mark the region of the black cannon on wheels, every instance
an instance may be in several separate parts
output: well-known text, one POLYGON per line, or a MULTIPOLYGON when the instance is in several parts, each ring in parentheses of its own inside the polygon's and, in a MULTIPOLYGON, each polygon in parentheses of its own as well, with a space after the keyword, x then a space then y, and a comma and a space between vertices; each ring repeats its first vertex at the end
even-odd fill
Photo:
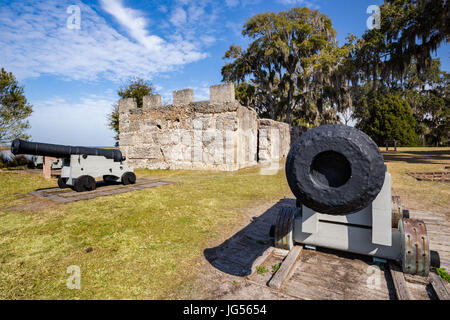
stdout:
POLYGON ((125 165, 125 159, 120 150, 114 149, 108 149, 70 146, 32 142, 19 139, 15 139, 11 145, 11 152, 14 154, 26 154, 62 158, 63 162, 61 171, 61 175, 58 180, 58 186, 61 188, 71 187, 78 192, 94 190, 96 186, 95 178, 101 177, 108 182, 121 182, 126 185, 136 183, 136 177, 133 171, 125 165))
POLYGON ((272 228, 276 247, 290 249, 296 243, 345 251, 386 259, 397 260, 401 262, 405 273, 425 275, 429 273, 430 265, 435 266, 439 264, 438 256, 431 257, 426 227, 423 221, 411 219, 407 216, 398 216, 394 222, 391 215, 398 207, 393 205, 391 193, 391 177, 384 164, 384 160, 378 147, 369 136, 355 128, 342 125, 325 125, 310 130, 303 134, 292 146, 286 161, 286 177, 291 190, 297 199, 297 208, 281 208, 276 223, 272 228))

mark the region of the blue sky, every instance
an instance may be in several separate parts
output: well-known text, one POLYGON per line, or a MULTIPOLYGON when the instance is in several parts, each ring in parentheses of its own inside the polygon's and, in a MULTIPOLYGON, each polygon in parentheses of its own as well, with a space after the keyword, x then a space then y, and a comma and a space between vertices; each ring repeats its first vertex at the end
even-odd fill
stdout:
MULTIPOLYGON (((30 119, 32 140, 44 142, 96 146, 112 145, 114 133, 106 126, 106 116, 117 99, 116 90, 131 77, 138 76, 151 80, 164 102, 170 103, 172 90, 193 88, 196 101, 209 100, 209 86, 221 82, 221 68, 225 62, 222 58, 231 43, 245 47, 248 42, 240 34, 244 22, 253 15, 261 12, 287 10, 295 6, 305 6, 319 10, 331 18, 341 45, 349 32, 359 36, 366 30, 366 22, 370 15, 366 13, 367 6, 384 2, 373 0, 231 0, 180 0, 170 1, 88 0, 0 1, 0 66, 14 73, 25 88, 25 94, 34 107, 34 112, 30 119), (73 12, 67 9, 72 5, 80 7, 80 29, 69 29, 66 22, 73 12)), ((448 45, 443 45, 437 52, 444 70, 450 71, 450 50, 448 45)))

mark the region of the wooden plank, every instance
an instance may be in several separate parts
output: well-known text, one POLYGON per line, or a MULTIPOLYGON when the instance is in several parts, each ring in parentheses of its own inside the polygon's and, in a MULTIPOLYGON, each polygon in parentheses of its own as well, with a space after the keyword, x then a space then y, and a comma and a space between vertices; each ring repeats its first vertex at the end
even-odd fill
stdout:
MULTIPOLYGON (((267 272, 263 273, 254 272, 251 276, 247 277, 247 279, 249 279, 260 284, 261 286, 266 287, 267 287, 268 283, 272 277, 275 273, 272 268, 276 265, 281 265, 282 262, 285 257, 281 257, 274 254, 274 250, 263 262, 258 265, 267 269, 267 272)), ((276 289, 268 287, 272 290, 278 291, 276 289)), ((256 268, 256 263, 255 265, 255 270, 256 268)))
POLYGON ((419 219, 427 221, 428 219, 432 224, 434 220, 435 221, 441 222, 448 223, 447 219, 445 214, 438 213, 434 212, 420 211, 414 211, 410 210, 410 217, 415 219, 419 219))
POLYGON ((49 193, 49 189, 45 189, 29 192, 29 194, 42 198, 55 202, 60 203, 66 203, 75 201, 86 200, 96 198, 101 196, 105 196, 119 194, 137 190, 139 190, 176 183, 172 181, 166 181, 162 180, 156 182, 141 184, 122 186, 124 185, 118 185, 118 188, 112 189, 104 189, 100 188, 93 191, 78 193, 74 191, 65 191, 58 188, 53 188, 50 190, 61 190, 61 192, 49 193))
POLYGON ((430 283, 434 290, 439 300, 450 300, 450 295, 445 285, 439 275, 436 274, 432 272, 430 272, 430 283))
POLYGON ((278 289, 280 288, 283 282, 288 276, 297 259, 302 251, 303 247, 301 246, 295 246, 289 253, 285 259, 282 263, 279 269, 274 275, 270 281, 269 286, 273 288, 278 289))
POLYGON ((277 256, 283 257, 283 259, 289 254, 289 250, 278 248, 274 248, 273 254, 277 256))
POLYGON ((406 283, 404 275, 395 264, 391 261, 390 260, 389 265, 390 273, 393 281, 396 292, 396 293, 398 300, 412 300, 412 298, 406 283))
POLYGON ((391 281, 384 281, 386 273, 390 272, 388 268, 382 265, 379 274, 380 278, 375 281, 370 281, 369 278, 373 279, 377 275, 374 270, 369 270, 370 264, 367 259, 360 260, 357 255, 349 257, 341 256, 339 252, 324 252, 304 250, 292 270, 288 278, 283 284, 281 288, 282 292, 302 299, 325 300, 384 300, 395 299, 395 290, 391 281), (370 282, 373 286, 368 286, 370 282))
POLYGON ((412 300, 430 300, 430 296, 429 291, 431 290, 429 285, 429 281, 428 277, 417 276, 417 275, 404 274, 405 280, 412 300))

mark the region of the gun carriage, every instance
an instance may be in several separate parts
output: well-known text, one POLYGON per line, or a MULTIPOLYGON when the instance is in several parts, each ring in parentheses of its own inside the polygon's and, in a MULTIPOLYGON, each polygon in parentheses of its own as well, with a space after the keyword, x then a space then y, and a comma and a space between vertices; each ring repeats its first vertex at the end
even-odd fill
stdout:
MULTIPOLYGON (((31 160, 28 165, 28 168, 33 169, 37 168, 38 169, 42 169, 44 164, 44 156, 39 156, 33 155, 31 158, 31 160)), ((57 170, 62 169, 62 159, 57 159, 52 161, 51 162, 51 169, 53 170, 57 170)))
POLYGON ((291 249, 295 243, 341 250, 380 258, 400 261, 404 272, 411 274, 428 275, 431 266, 439 266, 439 257, 436 252, 430 252, 426 226, 423 221, 410 219, 408 211, 403 211, 403 215, 393 214, 399 209, 398 204, 392 202, 391 189, 391 177, 387 170, 378 146, 364 133, 355 128, 342 125, 324 125, 307 131, 293 144, 288 155, 285 168, 287 180, 291 190, 297 199, 297 208, 281 208, 276 223, 271 230, 275 240, 275 247, 291 249))
POLYGON ((62 162, 61 175, 58 179, 58 186, 61 188, 71 187, 78 192, 94 190, 96 186, 96 178, 102 177, 105 182, 120 182, 126 185, 136 183, 136 177, 134 173, 125 163, 125 158, 119 149, 108 149, 70 146, 31 142, 19 139, 15 139, 11 145, 11 152, 14 154, 25 154, 61 158, 62 162))

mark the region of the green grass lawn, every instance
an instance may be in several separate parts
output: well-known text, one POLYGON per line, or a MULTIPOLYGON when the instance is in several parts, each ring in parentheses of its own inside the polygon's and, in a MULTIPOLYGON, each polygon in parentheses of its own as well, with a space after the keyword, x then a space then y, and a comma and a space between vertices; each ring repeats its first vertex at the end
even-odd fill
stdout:
POLYGON ((49 206, 28 205, 26 210, 17 208, 33 201, 33 196, 23 196, 29 191, 56 185, 56 180, 46 181, 38 175, 26 174, 20 171, 0 172, 0 299, 95 299, 176 298, 177 288, 184 286, 197 274, 201 256, 205 247, 216 238, 229 232, 240 220, 245 209, 268 201, 273 201, 290 192, 281 169, 278 175, 260 175, 257 168, 230 173, 167 171, 138 171, 139 176, 152 175, 179 182, 171 185, 65 204, 53 204, 49 206), (78 265, 81 271, 81 290, 71 290, 67 288, 67 266, 78 265), (93 251, 85 252, 91 246, 93 251))
POLYGON ((407 172, 430 172, 443 171, 445 166, 450 166, 450 148, 414 148, 400 147, 397 152, 392 151, 386 152, 384 148, 381 149, 388 169, 392 176, 393 193, 400 196, 403 203, 407 209, 431 211, 444 213, 450 215, 450 183, 446 182, 428 181, 418 181, 414 178, 408 175, 407 172))
MULTIPOLYGON (((0 171, 0 299, 160 299, 188 297, 190 287, 199 271, 203 250, 211 244, 229 236, 232 229, 242 221, 243 214, 253 207, 269 201, 275 201, 290 193, 282 170, 276 175, 260 175, 257 167, 230 173, 218 172, 172 171, 138 171, 138 176, 157 176, 167 180, 178 181, 176 184, 65 204, 52 204, 26 194, 31 191, 41 188, 56 186, 56 180, 46 181, 41 176, 24 171, 0 171), (69 290, 65 284, 69 276, 66 272, 71 264, 81 268, 81 290, 69 290)), ((407 175, 407 171, 437 171, 450 164, 450 148, 400 148, 398 152, 383 152, 388 169, 392 175, 394 193, 400 195, 407 208, 449 213, 450 201, 450 183, 418 181, 407 175)))

